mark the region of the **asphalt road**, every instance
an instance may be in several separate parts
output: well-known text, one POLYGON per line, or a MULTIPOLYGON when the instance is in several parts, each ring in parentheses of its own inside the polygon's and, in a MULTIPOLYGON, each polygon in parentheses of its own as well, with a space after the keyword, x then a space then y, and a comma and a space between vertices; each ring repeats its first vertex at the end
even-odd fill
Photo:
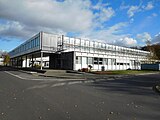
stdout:
POLYGON ((152 90, 152 87, 155 83, 160 82, 160 74, 149 75, 135 76, 124 78, 119 78, 97 81, 98 82, 71 81, 66 83, 64 79, 59 81, 55 79, 41 80, 40 78, 36 79, 30 79, 32 76, 24 73, 23 72, 23 76, 19 77, 17 76, 22 74, 22 73, 18 71, 14 71, 11 69, 0 69, 0 120, 69 120, 132 120, 160 120, 160 95, 156 93, 152 90), (29 79, 21 79, 25 76, 25 77, 29 79))

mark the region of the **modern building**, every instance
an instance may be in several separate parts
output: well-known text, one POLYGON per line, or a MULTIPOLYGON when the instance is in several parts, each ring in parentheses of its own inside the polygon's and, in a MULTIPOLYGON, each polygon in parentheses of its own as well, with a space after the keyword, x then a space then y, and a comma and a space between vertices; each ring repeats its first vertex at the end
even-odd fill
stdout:
POLYGON ((136 69, 140 69, 141 63, 145 63, 148 59, 149 52, 130 48, 112 45, 87 39, 77 38, 73 38, 67 37, 63 35, 57 35, 44 32, 40 32, 10 52, 9 53, 9 54, 11 58, 11 64, 12 66, 23 67, 34 67, 38 66, 42 69, 43 67, 47 67, 53 69, 63 69, 76 70, 89 67, 87 65, 91 65, 93 70, 101 70, 103 66, 104 70, 115 70, 136 69))

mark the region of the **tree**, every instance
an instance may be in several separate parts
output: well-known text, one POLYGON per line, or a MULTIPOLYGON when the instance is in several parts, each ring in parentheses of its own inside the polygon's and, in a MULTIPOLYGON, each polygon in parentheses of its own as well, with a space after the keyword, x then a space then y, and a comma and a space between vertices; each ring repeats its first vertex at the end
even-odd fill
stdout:
POLYGON ((149 59, 154 60, 160 60, 160 44, 154 44, 152 45, 148 44, 148 45, 142 48, 142 50, 146 50, 150 52, 151 53, 149 57, 149 59))
POLYGON ((9 66, 10 60, 10 56, 7 54, 3 55, 4 60, 3 63, 3 64, 7 66, 8 64, 9 66))
POLYGON ((160 45, 156 44, 158 45, 152 45, 148 48, 150 48, 150 52, 152 53, 152 59, 159 60, 160 60, 160 45))
POLYGON ((92 68, 92 65, 88 65, 89 69, 90 72, 92 68))

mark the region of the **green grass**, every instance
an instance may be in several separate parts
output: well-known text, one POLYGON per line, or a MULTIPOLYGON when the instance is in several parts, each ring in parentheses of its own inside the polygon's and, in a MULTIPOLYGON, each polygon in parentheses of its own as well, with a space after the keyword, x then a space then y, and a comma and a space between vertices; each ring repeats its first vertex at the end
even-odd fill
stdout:
POLYGON ((114 75, 118 75, 123 74, 121 75, 135 74, 149 73, 156 73, 154 72, 160 73, 159 71, 155 71, 145 70, 116 70, 112 71, 95 71, 91 73, 98 74, 103 74, 114 75))

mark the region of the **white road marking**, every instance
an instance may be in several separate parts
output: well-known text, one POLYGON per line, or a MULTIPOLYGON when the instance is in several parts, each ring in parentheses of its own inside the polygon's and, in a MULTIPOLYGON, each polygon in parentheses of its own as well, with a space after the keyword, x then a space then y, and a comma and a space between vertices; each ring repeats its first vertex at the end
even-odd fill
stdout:
POLYGON ((53 79, 33 79, 22 77, 20 76, 7 71, 3 71, 6 73, 13 76, 23 80, 55 80, 53 79))
POLYGON ((89 83, 101 81, 106 80, 115 80, 115 78, 109 78, 105 79, 93 80, 79 79, 56 79, 58 78, 54 79, 56 78, 50 79, 33 79, 22 77, 20 76, 7 71, 3 71, 6 73, 13 76, 23 80, 35 80, 39 81, 37 80, 41 81, 40 80, 44 82, 45 83, 47 83, 51 81, 58 81, 62 83, 56 83, 51 85, 51 86, 47 84, 37 85, 33 86, 27 89, 38 89, 48 87, 57 87, 66 85, 70 85, 84 83, 89 83))
POLYGON ((43 88, 49 86, 46 84, 42 84, 44 85, 36 85, 32 87, 26 89, 29 89, 27 90, 39 88, 43 88))
POLYGON ((136 76, 140 76, 147 75, 159 74, 159 72, 155 73, 141 73, 136 75, 136 76))
POLYGON ((113 78, 109 78, 106 80, 116 80, 113 78))
POLYGON ((37 80, 44 81, 54 81, 52 80, 57 81, 66 81, 79 80, 86 80, 84 79, 56 79, 58 78, 54 79, 56 78, 48 79, 37 79, 39 78, 35 79, 34 77, 34 79, 22 77, 20 76, 7 71, 3 71, 6 73, 13 76, 23 80, 35 80, 39 81, 37 80))
POLYGON ((57 84, 53 84, 51 87, 63 86, 67 84, 65 83, 55 83, 57 84))
POLYGON ((84 81, 84 83, 90 83, 95 81, 93 80, 86 80, 88 81, 84 81))
POLYGON ((72 82, 68 82, 68 85, 79 84, 77 83, 82 83, 82 81, 74 81, 72 82))
POLYGON ((26 80, 26 78, 23 78, 17 75, 7 71, 3 71, 6 73, 11 75, 20 79, 26 80))

